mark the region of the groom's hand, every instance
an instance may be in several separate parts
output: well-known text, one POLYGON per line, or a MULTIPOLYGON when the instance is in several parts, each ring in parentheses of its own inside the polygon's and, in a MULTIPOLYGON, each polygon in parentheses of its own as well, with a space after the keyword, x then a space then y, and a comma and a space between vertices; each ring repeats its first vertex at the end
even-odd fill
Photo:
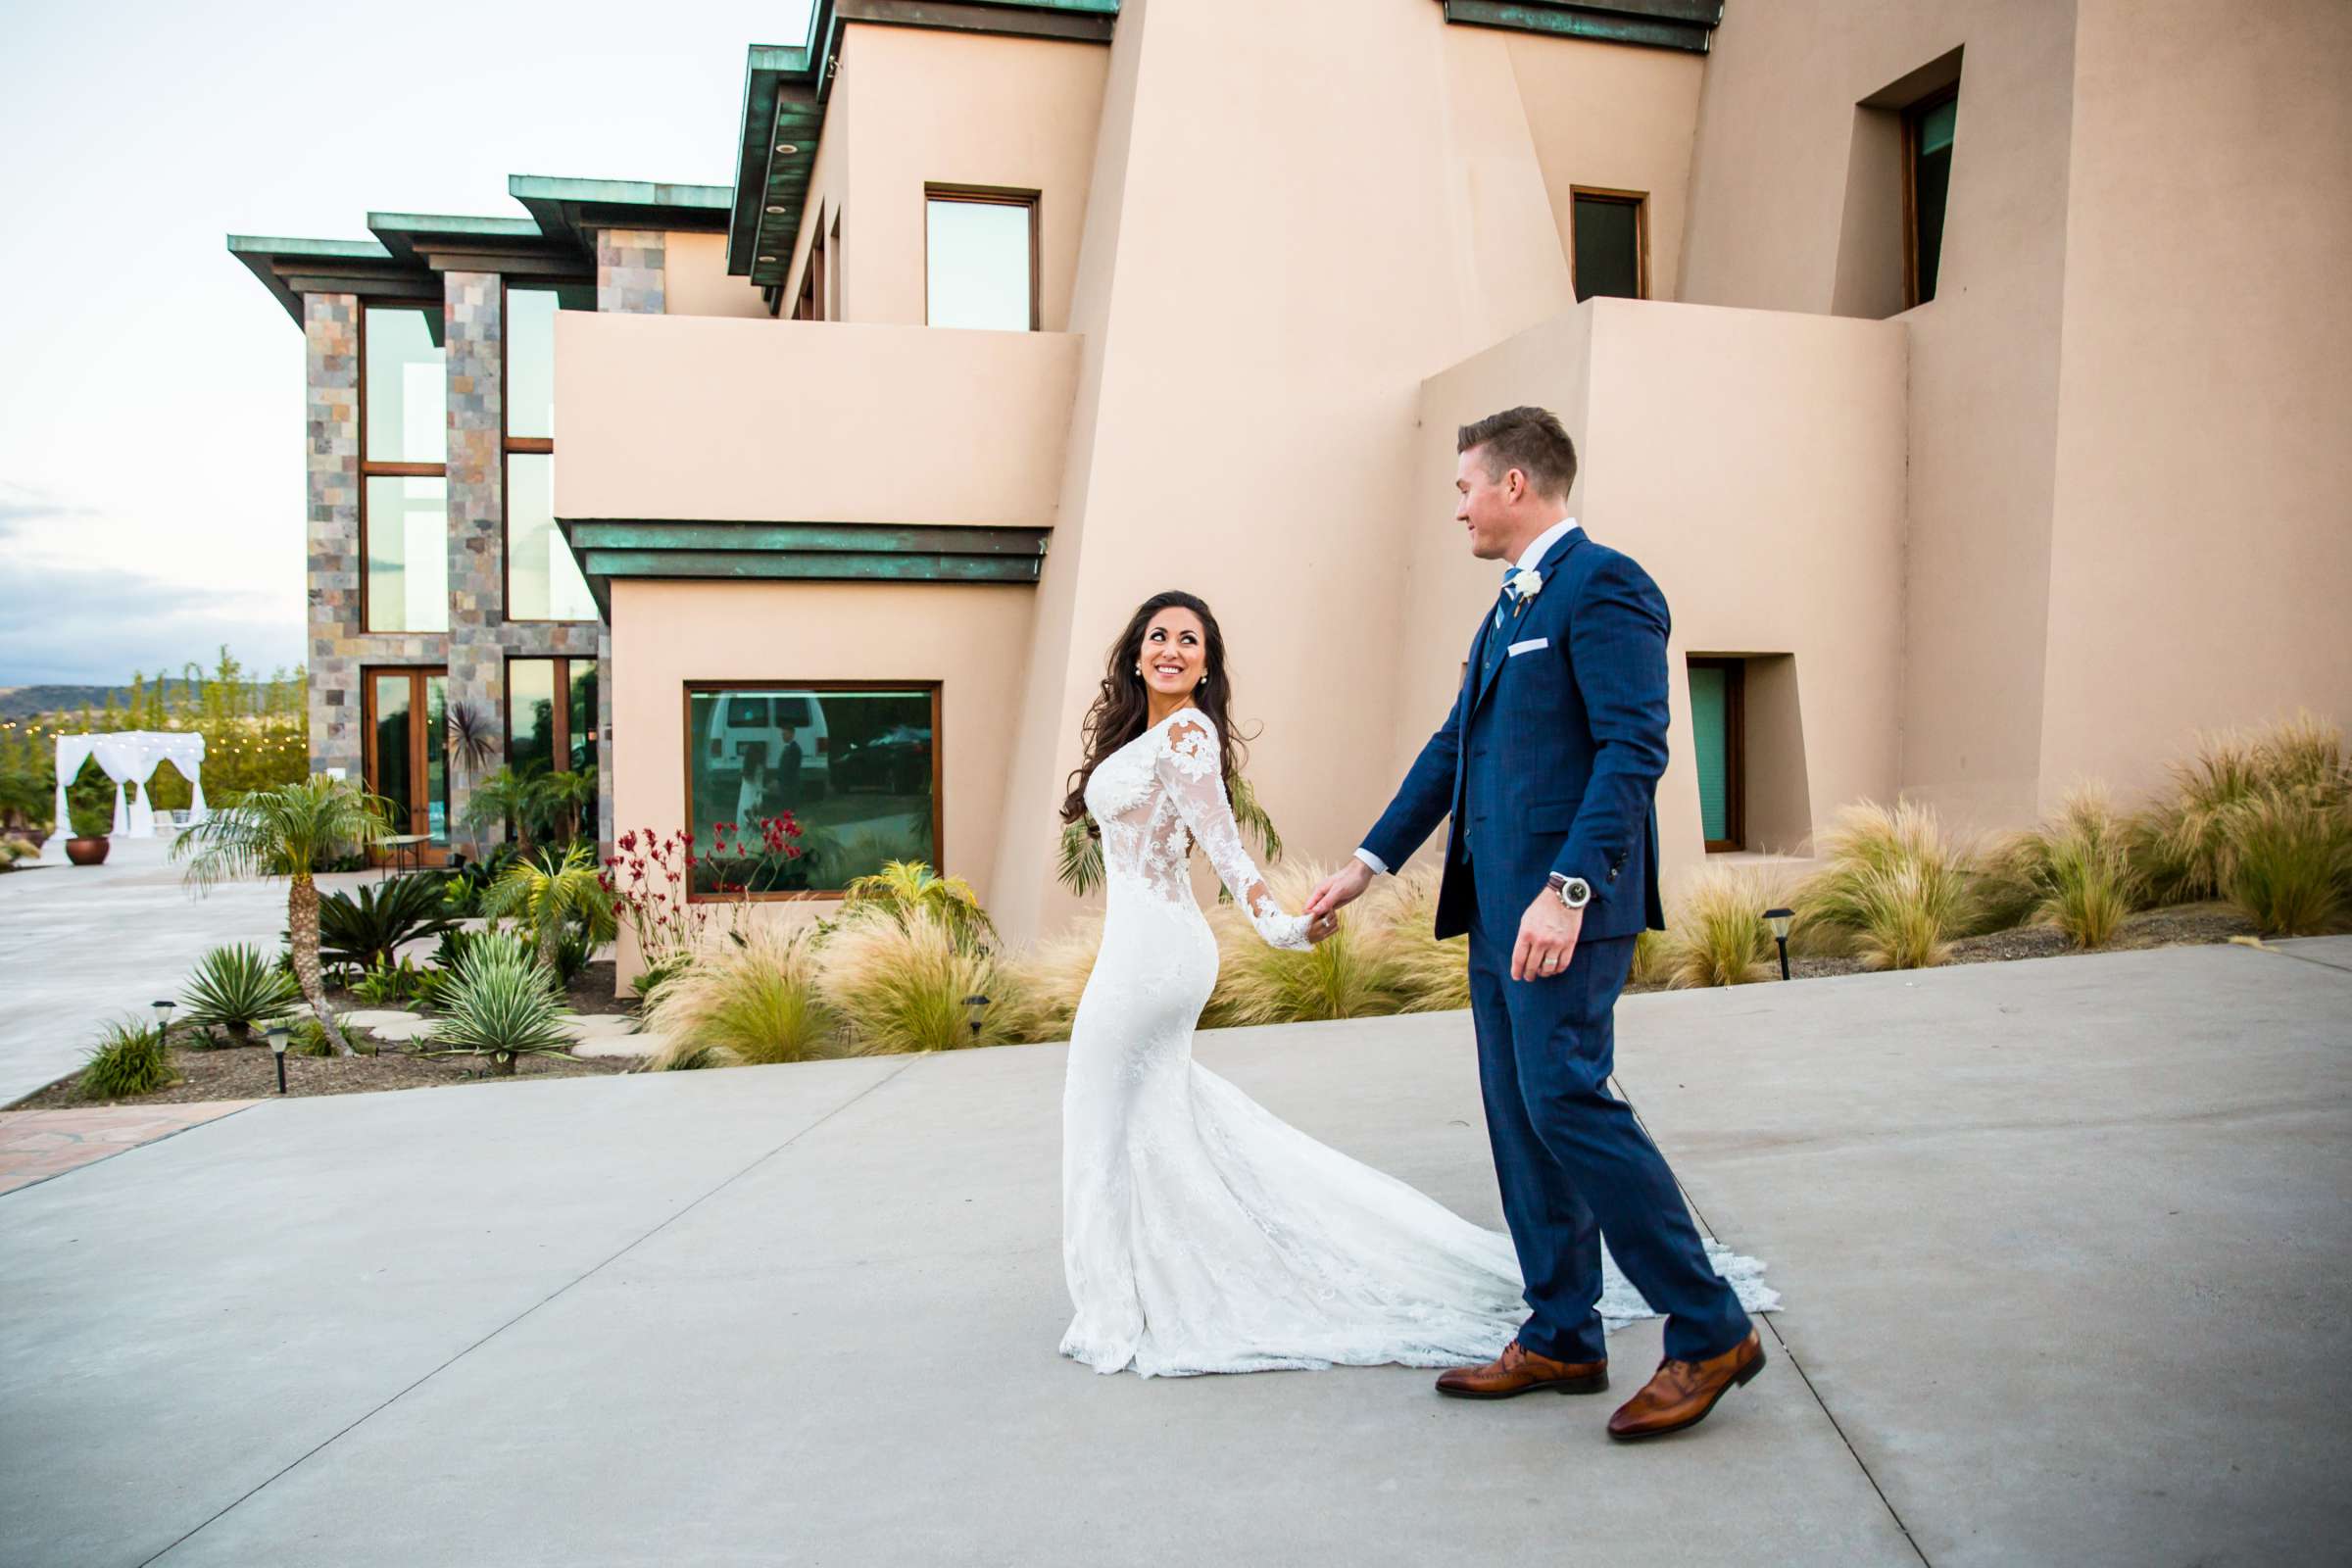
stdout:
POLYGON ((1342 868, 1326 878, 1317 886, 1305 906, 1304 911, 1312 920, 1335 914, 1337 910, 1361 896, 1371 883, 1374 872, 1360 859, 1351 858, 1342 868))
POLYGON ((1516 982, 1551 978, 1565 971, 1572 959, 1581 929, 1583 909, 1569 909, 1549 888, 1539 894, 1524 914, 1512 957, 1511 976, 1516 982))

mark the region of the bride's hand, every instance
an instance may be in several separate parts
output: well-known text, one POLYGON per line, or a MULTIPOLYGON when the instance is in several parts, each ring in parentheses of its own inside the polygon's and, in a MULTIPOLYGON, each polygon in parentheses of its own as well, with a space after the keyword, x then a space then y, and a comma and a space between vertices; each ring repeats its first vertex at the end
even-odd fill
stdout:
POLYGON ((1311 944, 1319 944, 1337 932, 1340 925, 1340 916, 1338 910, 1310 918, 1305 932, 1311 944))

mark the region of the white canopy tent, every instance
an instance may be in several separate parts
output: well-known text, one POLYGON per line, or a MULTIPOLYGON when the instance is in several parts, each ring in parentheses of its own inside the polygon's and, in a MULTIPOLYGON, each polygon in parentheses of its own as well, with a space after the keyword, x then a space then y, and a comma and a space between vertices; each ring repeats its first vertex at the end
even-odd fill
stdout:
POLYGON ((192 793, 188 821, 202 821, 207 813, 201 776, 206 741, 201 733, 128 731, 56 736, 55 825, 43 848, 43 858, 64 859, 64 841, 72 835, 67 791, 85 761, 92 759, 116 785, 112 835, 133 838, 152 838, 156 831, 154 813, 149 801, 149 783, 160 764, 169 760, 190 782, 192 793), (140 785, 136 803, 127 802, 124 787, 128 781, 140 785))

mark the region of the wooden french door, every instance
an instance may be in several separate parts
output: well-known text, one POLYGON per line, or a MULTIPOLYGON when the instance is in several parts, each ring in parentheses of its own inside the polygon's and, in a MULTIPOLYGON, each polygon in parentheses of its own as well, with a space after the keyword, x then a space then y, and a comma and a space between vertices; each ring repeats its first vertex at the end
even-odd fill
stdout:
POLYGON ((447 672, 445 667, 368 668, 363 673, 365 738, 364 764, 368 789, 391 802, 393 833, 423 837, 395 858, 403 863, 441 864, 447 859, 451 839, 449 773, 447 748, 447 672))

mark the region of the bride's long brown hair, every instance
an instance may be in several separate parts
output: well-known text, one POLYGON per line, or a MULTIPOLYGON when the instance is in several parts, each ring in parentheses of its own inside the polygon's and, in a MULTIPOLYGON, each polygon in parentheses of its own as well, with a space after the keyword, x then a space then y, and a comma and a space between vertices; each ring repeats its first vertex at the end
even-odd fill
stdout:
POLYGON ((1099 693, 1083 722, 1084 760, 1072 774, 1060 816, 1065 823, 1086 818, 1085 788, 1099 762, 1145 731, 1148 722, 1150 689, 1138 669, 1143 639, 1153 616, 1167 608, 1184 608, 1199 617, 1203 630, 1204 672, 1191 699, 1212 723, 1219 740, 1221 775, 1229 784, 1247 760, 1247 749, 1229 719, 1230 684, 1226 671, 1224 644, 1216 618, 1203 601, 1189 593, 1173 589, 1152 596, 1141 605, 1110 648, 1099 693))

